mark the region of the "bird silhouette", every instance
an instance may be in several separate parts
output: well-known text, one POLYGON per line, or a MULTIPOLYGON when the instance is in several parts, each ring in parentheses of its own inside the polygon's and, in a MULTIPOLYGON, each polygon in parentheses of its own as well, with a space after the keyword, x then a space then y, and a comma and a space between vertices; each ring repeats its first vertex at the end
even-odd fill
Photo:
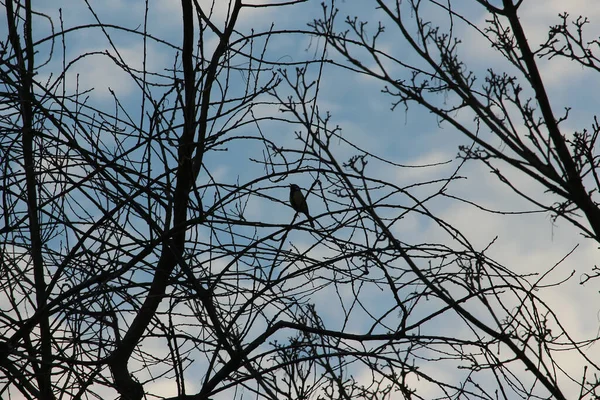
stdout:
POLYGON ((300 212, 306 215, 310 224, 314 229, 314 223, 310 215, 308 210, 308 206, 305 198, 299 186, 295 184, 290 184, 290 203, 292 207, 296 212, 300 212))

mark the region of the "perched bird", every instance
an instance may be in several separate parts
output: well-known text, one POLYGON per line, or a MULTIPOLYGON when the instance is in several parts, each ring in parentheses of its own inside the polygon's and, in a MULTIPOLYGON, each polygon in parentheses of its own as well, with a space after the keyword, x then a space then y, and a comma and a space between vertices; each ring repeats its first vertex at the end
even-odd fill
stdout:
POLYGON ((290 203, 293 209, 297 212, 304 213, 307 217, 310 224, 314 229, 314 224, 312 219, 309 214, 308 207, 306 200, 299 186, 295 184, 290 184, 290 203))

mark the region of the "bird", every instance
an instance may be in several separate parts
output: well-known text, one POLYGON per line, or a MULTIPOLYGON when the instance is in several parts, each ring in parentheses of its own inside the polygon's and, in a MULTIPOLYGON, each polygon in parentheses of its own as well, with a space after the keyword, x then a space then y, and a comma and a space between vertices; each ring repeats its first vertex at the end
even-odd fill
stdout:
POLYGON ((314 229, 314 223, 310 215, 308 210, 308 206, 305 198, 299 186, 295 184, 290 184, 290 203, 293 209, 297 212, 304 213, 307 217, 310 224, 314 229))

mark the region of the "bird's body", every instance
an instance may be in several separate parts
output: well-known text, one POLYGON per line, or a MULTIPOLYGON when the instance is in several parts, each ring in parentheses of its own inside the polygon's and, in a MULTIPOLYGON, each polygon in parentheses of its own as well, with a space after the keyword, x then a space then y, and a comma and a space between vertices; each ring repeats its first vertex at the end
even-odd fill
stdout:
POLYGON ((314 227, 314 224, 308 210, 308 206, 305 198, 299 186, 294 184, 290 184, 290 203, 292 207, 296 212, 300 212, 306 215, 311 226, 314 227))

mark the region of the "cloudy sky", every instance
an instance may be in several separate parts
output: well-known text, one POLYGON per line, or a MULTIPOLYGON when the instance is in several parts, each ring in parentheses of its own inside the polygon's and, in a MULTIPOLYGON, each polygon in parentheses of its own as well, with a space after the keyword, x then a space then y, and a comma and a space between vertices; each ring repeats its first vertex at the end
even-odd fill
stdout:
MULTIPOLYGON (((583 286, 579 281, 596 264, 599 253, 597 244, 582 237, 576 229, 564 221, 553 222, 548 214, 524 214, 502 215, 486 212, 465 203, 450 201, 435 203, 435 213, 458 228, 476 248, 482 248, 498 238, 487 254, 510 269, 522 272, 545 272, 576 247, 575 251, 547 278, 549 283, 572 277, 557 289, 540 294, 559 317, 572 336, 581 339, 593 337, 600 329, 598 290, 595 281, 583 286)), ((414 166, 450 161, 441 166, 429 168, 381 168, 375 176, 402 186, 423 180, 447 177, 457 166, 458 144, 469 144, 468 140, 415 105, 407 111, 401 106, 392 111, 390 98, 381 93, 381 82, 328 66, 324 71, 319 96, 320 109, 331 111, 333 122, 342 128, 344 138, 370 152, 403 165, 414 166)), ((90 54, 70 68, 69 90, 95 89, 89 94, 91 104, 109 111, 114 105, 111 90, 129 107, 135 108, 141 97, 135 82, 109 59, 94 53, 113 49, 99 29, 86 29, 67 36, 67 61, 86 53, 90 54)), ((542 72, 556 112, 568 106, 572 108, 572 118, 563 125, 564 130, 580 130, 590 126, 598 105, 597 96, 600 80, 571 63, 559 59, 542 63, 542 72)), ((473 201, 488 209, 509 212, 528 211, 534 208, 515 195, 482 165, 470 162, 460 172, 468 178, 451 185, 450 193, 473 201)), ((548 26, 559 22, 558 13, 566 11, 572 16, 585 15, 592 21, 589 33, 591 38, 600 32, 600 9, 594 0, 568 1, 524 0, 521 18, 533 48, 545 40, 548 26)), ((293 7, 246 8, 240 17, 239 31, 263 30, 274 24, 275 29, 307 29, 307 23, 322 15, 320 1, 309 1, 293 7)), ((145 60, 149 70, 166 71, 173 68, 177 50, 165 44, 149 41, 146 61, 141 38, 111 30, 111 36, 124 62, 139 70, 145 60)), ((145 4, 137 0, 95 0, 89 2, 101 22, 138 30, 143 25, 145 4)), ((179 43, 181 35, 181 17, 180 2, 171 0, 150 1, 148 20, 151 34, 168 42, 179 43)), ((57 31, 61 13, 65 28, 96 22, 95 17, 83 1, 34 1, 36 9, 52 18, 57 31)), ((456 32, 464 40, 459 54, 473 70, 481 72, 504 63, 487 42, 460 26, 456 32)), ((310 58, 322 45, 300 35, 286 35, 274 39, 270 46, 271 58, 290 62, 310 58)), ((407 217, 402 226, 394 227, 400 237, 411 235, 415 242, 445 240, 433 226, 422 225, 422 221, 407 217)), ((231 182, 251 180, 255 172, 244 165, 210 159, 213 170, 231 182)), ((342 13, 361 16, 374 22, 382 17, 369 1, 345 0, 338 3, 342 13)), ((257 220, 276 220, 290 217, 287 207, 266 207, 250 202, 247 216, 257 220)), ((215 24, 221 24, 227 14, 227 1, 219 1, 214 6, 209 0, 199 0, 202 6, 213 10, 215 24)), ((464 0, 465 12, 477 26, 484 27, 486 17, 481 8, 472 5, 476 1, 464 0)), ((62 69, 60 57, 54 57, 40 73, 40 78, 50 78, 62 69)), ((392 35, 382 38, 382 47, 399 56, 413 57, 397 46, 392 35)), ((520 187, 530 187, 531 183, 520 174, 506 169, 505 174, 520 187)), ((325 212, 324 205, 315 198, 310 205, 313 216, 325 212)), ((343 160, 352 151, 340 144, 335 153, 343 160)), ((36 35, 42 38, 51 28, 41 21, 36 35)), ((162 382, 159 390, 166 395, 173 394, 174 387, 162 382)), ((287 189, 281 187, 272 193, 286 199, 287 189)), ((580 371, 579 360, 574 360, 567 368, 580 371)), ((291 127, 287 141, 293 143, 291 127)), ((213 40, 206 44, 209 48, 217 43, 213 40)), ((310 186, 310 179, 298 183, 310 186)), ((244 149, 231 149, 243 155, 244 149)), ((596 347, 589 351, 600 354, 596 347)))

